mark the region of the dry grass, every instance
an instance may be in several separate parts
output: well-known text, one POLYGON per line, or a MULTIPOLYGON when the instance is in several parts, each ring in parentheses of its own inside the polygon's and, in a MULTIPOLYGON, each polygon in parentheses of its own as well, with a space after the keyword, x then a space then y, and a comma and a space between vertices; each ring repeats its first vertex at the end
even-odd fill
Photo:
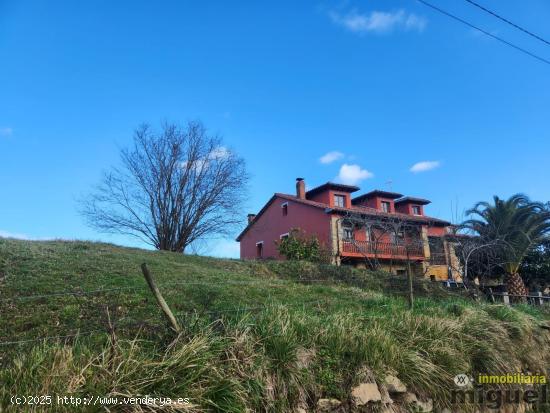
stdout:
MULTIPOLYGON (((59 276, 65 280, 65 289, 75 288, 82 277, 75 273, 76 268, 87 274, 84 283, 87 289, 118 285, 138 285, 142 280, 129 269, 147 259, 161 283, 177 280, 208 280, 207 287, 178 287, 166 291, 169 304, 177 308, 196 308, 197 312, 180 318, 185 330, 177 338, 171 334, 160 317, 139 329, 121 327, 115 329, 116 337, 103 334, 71 340, 54 340, 4 348, 0 373, 0 405, 8 411, 19 411, 8 402, 11 394, 28 394, 123 396, 153 395, 174 398, 187 396, 191 402, 184 411, 255 412, 287 412, 298 406, 313 406, 319 398, 334 397, 346 401, 352 387, 367 376, 380 380, 388 373, 396 374, 413 392, 433 398, 439 407, 448 405, 455 375, 461 373, 506 373, 514 371, 546 372, 550 364, 550 338, 537 326, 546 316, 533 310, 475 303, 461 298, 418 298, 415 310, 409 311, 403 298, 383 294, 384 275, 358 273, 347 269, 339 270, 291 263, 255 264, 196 257, 185 257, 85 243, 25 243, 0 241, 4 272, 8 275, 0 289, 3 295, 49 292, 60 285, 59 276), (345 282, 304 285, 295 279, 324 277, 345 282), (267 305, 258 311, 225 312, 236 307, 267 305), (255 281, 245 286, 230 281, 255 281), (304 304, 315 299, 317 304, 304 304)), ((102 312, 92 310, 111 304, 98 297, 81 297, 80 303, 45 300, 27 308, 20 304, 3 304, 2 339, 43 333, 44 324, 51 329, 54 321, 70 332, 85 322, 103 326, 102 312)), ((130 315, 150 318, 159 312, 145 291, 121 296, 112 317, 130 315)), ((75 411, 70 407, 57 406, 50 411, 75 411)), ((172 405, 154 410, 177 411, 172 405)), ((133 409, 147 411, 147 406, 133 409)), ((90 406, 89 411, 103 411, 90 406)))

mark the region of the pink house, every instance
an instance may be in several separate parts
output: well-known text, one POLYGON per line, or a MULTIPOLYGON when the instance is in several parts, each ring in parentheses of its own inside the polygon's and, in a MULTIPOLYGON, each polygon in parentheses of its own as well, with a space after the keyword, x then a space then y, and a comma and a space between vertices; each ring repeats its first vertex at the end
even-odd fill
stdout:
POLYGON ((395 273, 404 273, 406 262, 412 262, 415 273, 440 279, 459 278, 458 264, 452 244, 446 236, 449 232, 451 224, 446 221, 425 215, 424 207, 431 202, 423 198, 407 197, 395 192, 376 190, 354 197, 359 188, 354 186, 328 182, 306 192, 304 179, 296 178, 296 194, 275 193, 257 214, 248 214, 248 224, 236 239, 240 242, 240 259, 283 259, 278 252, 276 243, 290 233, 292 229, 299 229, 309 235, 315 235, 329 253, 334 264, 349 264, 362 267, 371 259, 376 259, 379 267, 395 273), (408 230, 392 234, 382 231, 377 223, 387 222, 391 220, 406 223, 408 230))

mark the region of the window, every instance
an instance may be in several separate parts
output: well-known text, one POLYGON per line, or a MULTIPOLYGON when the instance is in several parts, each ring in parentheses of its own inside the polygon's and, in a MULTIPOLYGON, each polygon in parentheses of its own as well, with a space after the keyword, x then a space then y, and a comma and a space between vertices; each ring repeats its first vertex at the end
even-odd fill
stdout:
POLYGON ((289 237, 289 233, 284 233, 286 234, 281 234, 280 237, 281 241, 283 239, 287 239, 289 237))
POLYGON ((382 201, 381 204, 381 208, 383 212, 387 212, 387 213, 391 212, 391 203, 387 201, 382 201))
POLYGON ((421 215, 421 210, 420 206, 414 205, 412 207, 412 211, 413 215, 421 215))
POLYGON ((256 257, 259 258, 263 258, 263 241, 256 243, 256 257))
POLYGON ((288 203, 286 202, 281 205, 282 210, 282 214, 283 216, 287 216, 288 214, 288 203))
POLYGON ((390 234, 392 243, 398 245, 402 245, 404 241, 405 237, 405 235, 403 231, 400 231, 396 233, 393 232, 390 234))
POLYGON ((428 237, 428 241, 430 252, 430 265, 446 265, 447 262, 446 257, 445 248, 443 238, 439 237, 432 236, 428 237))
POLYGON ((352 227, 344 227, 343 230, 343 236, 344 240, 352 240, 354 239, 354 235, 352 227))
POLYGON ((334 205, 337 207, 345 207, 345 205, 346 197, 343 195, 334 195, 334 205))
POLYGON ((374 239, 374 234, 372 228, 368 227, 366 229, 366 240, 372 242, 376 239, 374 239))

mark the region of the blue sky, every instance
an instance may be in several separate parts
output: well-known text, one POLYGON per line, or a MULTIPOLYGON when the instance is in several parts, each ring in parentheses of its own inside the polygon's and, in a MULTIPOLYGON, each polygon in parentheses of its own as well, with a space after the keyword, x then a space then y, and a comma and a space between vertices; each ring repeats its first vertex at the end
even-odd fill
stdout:
MULTIPOLYGON (((550 200, 550 66, 520 53, 439 14, 416 1, 272 2, 95 1, 63 2, 0 0, 0 234, 42 239, 55 237, 112 241, 127 245, 137 245, 132 239, 102 235, 87 227, 77 212, 75 200, 99 180, 101 171, 118 162, 118 149, 130 143, 133 131, 142 121, 157 125, 165 119, 183 123, 197 118, 246 159, 251 176, 251 196, 243 213, 258 211, 273 192, 294 192, 294 177, 304 176, 309 187, 334 179, 356 183, 364 189, 389 188, 399 192, 432 199, 428 214, 448 219, 477 201, 524 191, 536 200, 550 200), (416 168, 416 173, 410 169, 419 162, 433 162, 416 168)), ((550 47, 481 12, 464 1, 431 0, 435 4, 550 60, 550 47)), ((483 4, 549 40, 550 5, 545 0, 513 1, 483 0, 483 4)), ((203 247, 203 253, 236 257, 238 245, 231 240, 216 240, 203 247)))

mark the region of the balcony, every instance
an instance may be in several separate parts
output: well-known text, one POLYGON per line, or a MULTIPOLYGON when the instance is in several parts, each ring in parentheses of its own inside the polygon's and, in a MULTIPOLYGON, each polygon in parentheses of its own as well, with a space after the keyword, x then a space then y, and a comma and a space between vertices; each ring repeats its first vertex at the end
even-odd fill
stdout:
POLYGON ((446 254, 444 253, 436 253, 432 252, 430 258, 430 264, 433 265, 446 265, 447 263, 446 254))
POLYGON ((391 243, 364 241, 343 241, 341 254, 350 257, 362 257, 367 256, 371 258, 394 259, 406 259, 408 254, 409 259, 424 259, 424 251, 421 243, 410 245, 399 245, 391 243))

